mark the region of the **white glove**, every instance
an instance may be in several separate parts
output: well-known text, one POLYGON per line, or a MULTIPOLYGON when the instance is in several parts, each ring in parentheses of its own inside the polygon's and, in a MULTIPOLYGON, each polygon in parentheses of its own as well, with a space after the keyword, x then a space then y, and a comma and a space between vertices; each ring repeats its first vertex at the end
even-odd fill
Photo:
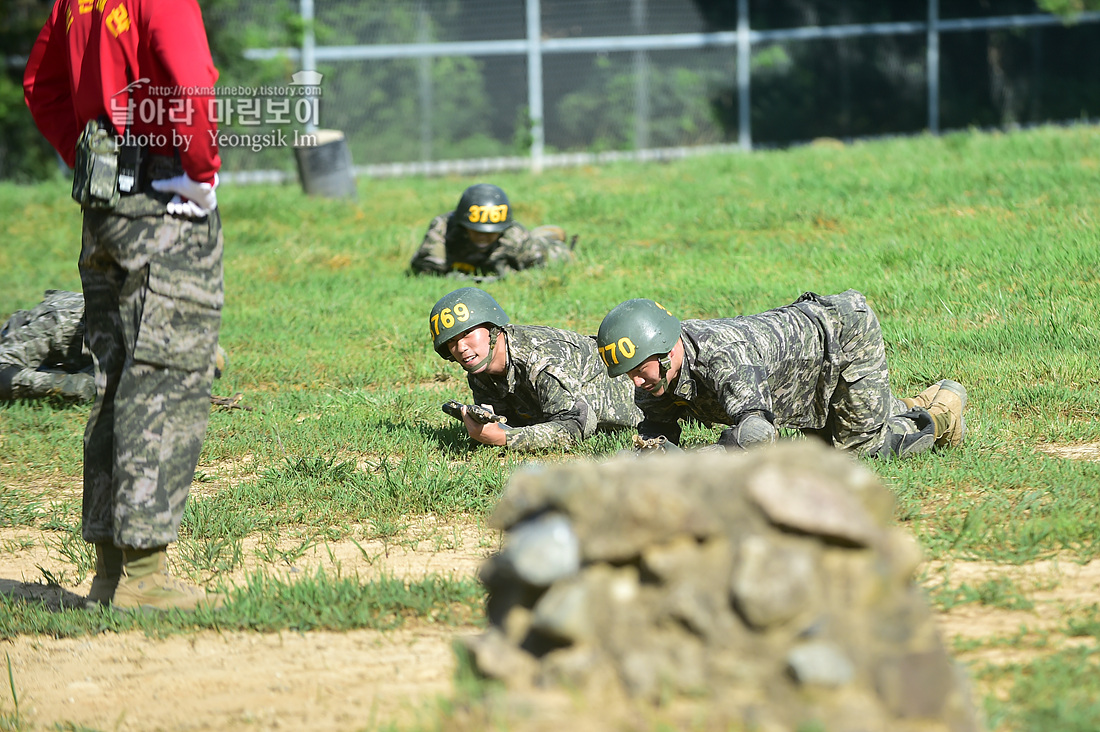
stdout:
POLYGON ((177 194, 167 203, 167 212, 171 215, 192 218, 203 218, 209 215, 210 211, 204 209, 192 200, 186 199, 177 194))
POLYGON ((204 217, 217 208, 217 200, 215 190, 219 181, 216 173, 213 184, 195 182, 185 173, 172 178, 152 181, 151 186, 158 191, 167 191, 177 194, 167 205, 168 212, 173 215, 177 215, 193 217, 204 217))

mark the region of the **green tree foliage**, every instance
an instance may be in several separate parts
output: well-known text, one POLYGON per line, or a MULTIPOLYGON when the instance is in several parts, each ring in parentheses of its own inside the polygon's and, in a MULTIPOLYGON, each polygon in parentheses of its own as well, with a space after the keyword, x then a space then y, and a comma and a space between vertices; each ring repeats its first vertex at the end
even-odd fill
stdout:
POLYGON ((4 65, 0 72, 0 179, 26 180, 40 178, 63 169, 52 149, 37 130, 23 101, 22 80, 26 57, 52 6, 48 0, 0 0, 0 49, 4 49, 0 61, 4 65))
MULTIPOLYGON (((1100 113, 1100 86, 1093 71, 1100 62, 1100 24, 1072 25, 1072 13, 1100 7, 1100 0, 940 0, 941 20, 1052 11, 1067 16, 1067 25, 1016 29, 943 33, 940 37, 940 129, 1010 125, 1095 117, 1100 113)), ((924 38, 919 34, 801 42, 754 47, 751 114, 754 142, 775 145, 822 136, 851 137, 897 132, 915 132, 927 127, 928 103, 924 38)), ((775 0, 750 4, 750 25, 755 30, 877 22, 925 21, 928 3, 905 0, 775 0)), ((736 27, 736 4, 716 0, 694 0, 711 30, 730 30, 736 27)), ((736 88, 732 79, 712 99, 723 125, 732 133, 737 127, 736 88)))
POLYGON ((1100 0, 1037 0, 1037 5, 1043 10, 1054 14, 1072 17, 1072 15, 1088 11, 1100 11, 1100 0))
POLYGON ((640 74, 648 91, 650 120, 648 126, 649 146, 662 147, 690 144, 709 144, 722 141, 725 135, 708 102, 710 91, 721 83, 726 75, 721 70, 710 67, 697 68, 650 65, 643 71, 637 68, 630 55, 593 56, 592 69, 586 76, 582 87, 565 95, 550 113, 560 136, 557 146, 565 148, 628 149, 637 147, 635 136, 637 107, 635 97, 640 74))
MULTIPOLYGON (((486 91, 482 62, 469 57, 443 57, 427 60, 419 59, 352 62, 320 66, 323 78, 322 126, 348 131, 353 160, 384 162, 416 160, 434 155, 446 157, 473 157, 502 155, 501 145, 485 134, 486 118, 493 116, 490 98, 486 91)), ((336 45, 446 41, 454 18, 462 11, 458 3, 433 3, 430 13, 422 13, 417 3, 364 2, 332 6, 318 20, 316 31, 319 44, 336 45)))
MULTIPOLYGON (((324 62, 318 126, 345 131, 356 164, 526 154, 531 139, 524 61, 514 55, 324 62)), ((643 64, 633 52, 551 55, 544 57, 546 143, 552 150, 625 149, 737 140, 739 119, 735 53, 722 50, 647 53, 643 64)), ((943 129, 1035 123, 1100 115, 1100 85, 1093 70, 1100 64, 1100 24, 1073 24, 1075 13, 1100 9, 1100 0, 940 0, 940 17, 946 19, 1049 11, 1066 17, 1065 26, 943 33, 940 39, 940 124, 943 129)), ((929 121, 924 35, 910 34, 754 45, 752 57, 752 128, 756 144, 781 144, 823 136, 849 137, 924 130, 929 121)), ((490 19, 462 0, 366 1, 351 3, 320 3, 314 28, 319 46, 520 38, 525 34, 522 5, 502 3, 490 19)), ((245 48, 300 47, 304 29, 296 0, 201 0, 220 86, 285 86, 302 63, 293 55, 262 62, 246 60, 245 48)), ((836 24, 925 20, 928 3, 908 0, 771 0, 750 3, 750 26, 760 30, 836 24)), ((21 98, 22 63, 15 61, 0 71, 0 179, 33 179, 57 175, 63 166, 35 128, 21 98)), ((223 145, 225 170, 294 168, 288 147, 305 123, 248 125, 228 118, 218 125, 225 135, 252 136, 280 132, 292 138, 281 145, 223 145)), ((0 0, 0 45, 11 58, 25 58, 52 5, 52 0, 0 0)), ((563 0, 542 0, 547 38, 617 32, 603 3, 576 7, 563 0)), ((737 4, 724 0, 693 0, 708 31, 736 28, 737 4)), ((632 7, 628 0, 616 0, 616 9, 632 7)))

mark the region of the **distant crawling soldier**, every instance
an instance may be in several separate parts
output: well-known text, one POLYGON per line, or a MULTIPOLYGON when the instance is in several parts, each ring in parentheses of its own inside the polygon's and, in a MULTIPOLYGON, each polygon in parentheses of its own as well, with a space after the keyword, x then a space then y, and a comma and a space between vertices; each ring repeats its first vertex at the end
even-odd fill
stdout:
POLYGON ((778 428, 797 429, 830 441, 836 448, 882 459, 908 456, 936 447, 959 446, 965 435, 966 390, 956 381, 942 380, 912 399, 898 399, 891 393, 883 339, 877 318, 861 293, 851 290, 828 297, 806 292, 795 303, 755 315, 709 320, 679 320, 652 299, 634 299, 621 303, 605 316, 596 338, 610 377, 628 375, 636 388, 636 401, 646 416, 638 431, 642 439, 664 438, 678 445, 683 418, 730 426, 721 433, 719 445, 734 449, 775 442, 778 428))
MULTIPOLYGON (((58 290, 47 290, 42 301, 32 309, 16 311, 0 328, 0 401, 55 397, 79 403, 91 403, 96 397, 93 359, 84 342, 85 326, 84 319, 85 301, 82 293, 58 290)), ((215 361, 215 378, 220 378, 228 360, 225 352, 219 345, 215 361)))
POLYGON ((628 381, 608 378, 592 337, 551 327, 509 324, 509 318, 491 295, 477 288, 467 287, 453 291, 439 300, 430 313, 429 328, 435 350, 444 359, 455 361, 466 371, 474 402, 508 419, 506 424, 477 422, 463 406, 463 421, 472 440, 514 450, 565 449, 597 432, 635 428, 642 416, 634 401, 632 387, 628 381))
POLYGON ((0 329, 0 400, 29 399, 56 397, 81 403, 94 401, 96 395, 91 354, 84 347, 84 299, 81 293, 47 289, 43 301, 30 310, 21 310, 14 313, 0 329))
POLYGON ((431 222, 421 245, 411 261, 411 270, 416 274, 446 275, 458 278, 496 278, 518 270, 547 265, 553 262, 569 262, 572 258, 572 248, 566 241, 565 231, 559 226, 541 226, 529 232, 519 223, 514 221, 508 197, 500 187, 488 184, 475 184, 464 191, 455 210, 435 217, 431 222))

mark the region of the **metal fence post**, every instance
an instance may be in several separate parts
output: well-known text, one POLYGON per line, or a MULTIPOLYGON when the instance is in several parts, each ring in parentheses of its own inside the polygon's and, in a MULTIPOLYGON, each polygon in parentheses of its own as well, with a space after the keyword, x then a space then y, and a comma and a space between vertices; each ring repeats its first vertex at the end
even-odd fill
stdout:
POLYGON ((928 113, 928 128, 931 133, 938 135, 940 130, 939 119, 939 63, 940 59, 939 48, 939 25, 938 0, 928 0, 927 51, 928 113))
MULTIPOLYGON (((303 25, 303 35, 301 53, 301 71, 316 71, 315 45, 314 14, 313 0, 300 0, 300 13, 303 25)), ((304 125, 304 132, 309 133, 315 132, 317 127, 312 116, 304 125)))
POLYGON ((748 0, 738 0, 737 43, 737 74, 739 121, 739 145, 744 150, 749 152, 752 148, 750 95, 751 65, 750 31, 749 22, 749 7, 748 0))
POLYGON ((541 13, 540 0, 527 0, 527 43, 529 116, 531 140, 531 171, 537 174, 542 172, 544 149, 544 126, 541 33, 541 13))
MULTIPOLYGON (((648 54, 645 50, 635 50, 633 54, 635 81, 635 149, 641 150, 649 148, 650 106, 649 86, 650 80, 648 54)), ((643 35, 647 27, 647 15, 646 0, 632 0, 632 18, 634 31, 639 35, 643 35)))
MULTIPOLYGON (((432 123, 434 100, 432 79, 431 74, 433 59, 426 55, 418 59, 418 73, 420 112, 420 136, 421 160, 426 162, 432 160, 432 152, 433 132, 432 123)), ((426 44, 430 42, 430 18, 426 0, 419 0, 417 8, 417 43, 426 44)))

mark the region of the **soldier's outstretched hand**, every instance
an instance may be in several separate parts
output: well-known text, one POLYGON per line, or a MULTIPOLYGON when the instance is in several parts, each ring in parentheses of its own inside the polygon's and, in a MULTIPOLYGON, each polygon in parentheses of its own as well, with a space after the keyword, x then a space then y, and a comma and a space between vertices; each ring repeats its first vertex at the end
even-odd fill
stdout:
POLYGON ((506 429, 499 423, 491 423, 483 424, 474 419, 468 412, 465 406, 463 406, 462 413, 464 423, 471 438, 480 443, 495 446, 504 446, 506 442, 506 429))

